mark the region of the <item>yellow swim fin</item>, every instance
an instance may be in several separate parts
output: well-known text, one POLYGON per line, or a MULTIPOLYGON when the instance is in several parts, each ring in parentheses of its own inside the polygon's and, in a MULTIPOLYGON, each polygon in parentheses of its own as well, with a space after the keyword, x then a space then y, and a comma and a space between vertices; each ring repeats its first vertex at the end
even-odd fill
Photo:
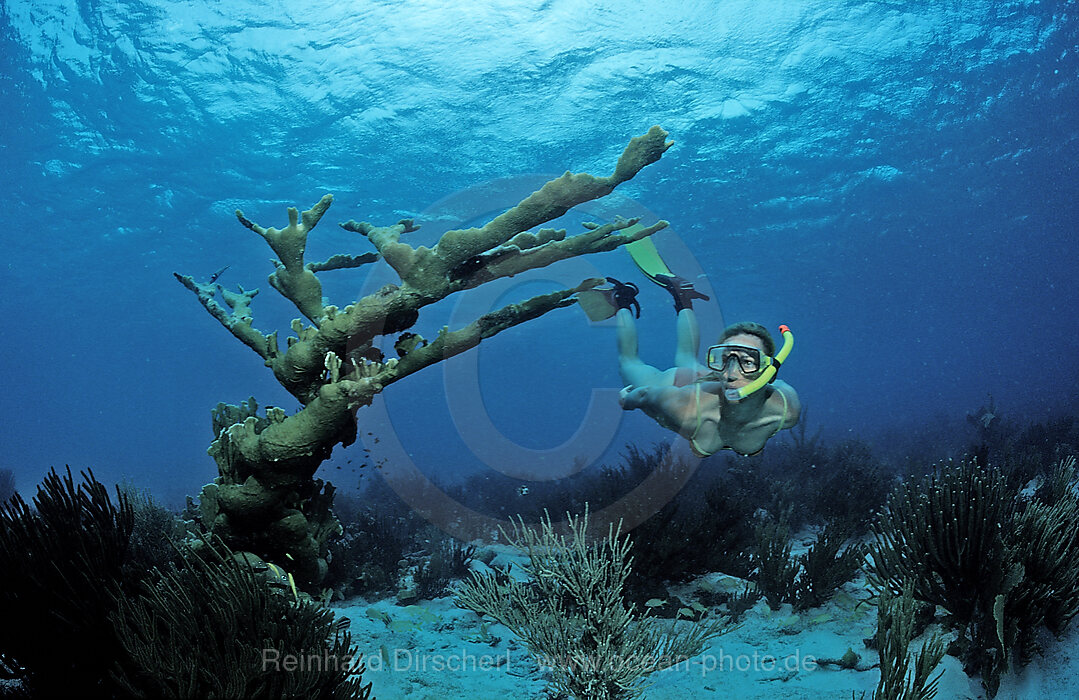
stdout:
MULTIPOLYGON (((691 283, 672 272, 661 257, 658 250, 649 236, 624 246, 639 269, 653 282, 667 290, 673 296, 676 313, 686 308, 692 308, 692 300, 697 299, 707 300, 710 298, 694 290, 691 283)), ((631 234, 643 228, 639 223, 622 231, 631 234)))
MULTIPOLYGON (((651 237, 646 237, 639 240, 629 243, 624 246, 639 269, 654 282, 663 285, 656 277, 662 275, 669 277, 675 276, 662 259, 651 237)), ((632 234, 644 228, 639 223, 623 230, 622 233, 632 234)))

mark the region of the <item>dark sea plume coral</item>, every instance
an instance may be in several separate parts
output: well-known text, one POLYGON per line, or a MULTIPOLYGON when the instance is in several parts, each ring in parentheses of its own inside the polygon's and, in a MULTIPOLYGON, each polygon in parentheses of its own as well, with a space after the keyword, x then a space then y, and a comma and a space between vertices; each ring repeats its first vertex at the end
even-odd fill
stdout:
POLYGON ((875 542, 871 549, 873 582, 898 594, 910 584, 914 598, 943 607, 949 614, 948 622, 960 635, 948 650, 963 660, 968 671, 979 673, 990 697, 996 693, 1002 673, 1014 662, 1023 664, 1038 650, 1037 632, 1043 626, 1060 636, 1079 610, 1079 506, 1072 458, 1059 463, 1048 496, 1025 497, 1011 487, 998 469, 984 468, 972 461, 942 464, 925 478, 905 483, 893 493, 874 528, 875 542))
POLYGON ((370 700, 370 684, 362 684, 362 668, 345 621, 336 620, 331 610, 296 593, 291 587, 270 585, 274 577, 261 575, 243 556, 235 556, 219 541, 204 541, 197 551, 185 545, 180 548, 180 564, 164 573, 138 597, 122 600, 112 618, 126 655, 114 674, 117 684, 133 697, 182 698, 210 697, 231 698, 306 698, 370 700))
POLYGON ((0 671, 6 670, 5 676, 21 679, 23 690, 35 697, 67 697, 77 692, 80 697, 107 697, 109 693, 108 670, 119 655, 119 643, 108 620, 119 598, 132 593, 139 582, 123 576, 133 524, 133 511, 125 496, 119 493, 114 504, 106 488, 88 471, 77 484, 69 471, 63 477, 53 469, 40 484, 32 506, 17 494, 0 509, 0 568, 5 578, 0 590, 0 671))
POLYGON ((301 697, 368 698, 369 690, 352 671, 279 673, 250 662, 267 650, 283 655, 316 654, 337 658, 351 652, 349 636, 328 610, 278 586, 236 559, 219 544, 203 544, 199 551, 178 543, 173 557, 163 556, 159 544, 177 532, 175 521, 144 498, 134 508, 128 494, 117 488, 115 497, 88 471, 77 484, 69 470, 64 477, 52 470, 39 487, 32 506, 17 495, 0 510, 0 569, 6 576, 0 591, 0 677, 20 681, 17 693, 30 697, 120 698, 125 697, 254 697, 301 697))
POLYGON ((755 569, 753 577, 758 592, 765 597, 771 609, 777 610, 785 603, 791 603, 795 611, 803 611, 822 605, 835 595, 840 586, 853 579, 864 563, 865 551, 861 544, 849 541, 848 524, 827 523, 822 529, 815 542, 805 553, 793 558, 789 528, 783 517, 778 521, 761 521, 757 527, 757 544, 752 554, 752 561, 755 569))

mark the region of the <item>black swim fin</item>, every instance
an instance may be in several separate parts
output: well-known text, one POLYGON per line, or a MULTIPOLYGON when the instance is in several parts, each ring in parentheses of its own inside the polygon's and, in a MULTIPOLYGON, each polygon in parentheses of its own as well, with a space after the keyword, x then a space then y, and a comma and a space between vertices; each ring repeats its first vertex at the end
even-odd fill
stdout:
POLYGON ((591 321, 596 322, 613 317, 619 309, 624 308, 635 311, 636 318, 640 318, 640 306, 636 299, 639 289, 634 283, 623 283, 612 277, 606 277, 607 281, 613 285, 609 288, 604 288, 581 291, 576 296, 578 303, 591 321))
POLYGON ((710 298, 694 289, 691 283, 683 278, 673 275, 658 275, 653 278, 656 283, 665 288, 673 296, 676 313, 687 308, 692 309, 692 299, 709 300, 710 298))

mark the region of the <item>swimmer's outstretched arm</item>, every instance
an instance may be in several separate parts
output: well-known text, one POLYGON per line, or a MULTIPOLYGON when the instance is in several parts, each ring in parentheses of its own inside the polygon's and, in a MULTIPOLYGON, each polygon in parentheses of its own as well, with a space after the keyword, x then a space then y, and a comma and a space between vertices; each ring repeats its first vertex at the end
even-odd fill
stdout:
POLYGON ((700 347, 700 337, 699 324, 692 309, 687 308, 678 312, 676 323, 676 337, 677 341, 675 361, 675 366, 680 367, 707 370, 697 361, 700 347))

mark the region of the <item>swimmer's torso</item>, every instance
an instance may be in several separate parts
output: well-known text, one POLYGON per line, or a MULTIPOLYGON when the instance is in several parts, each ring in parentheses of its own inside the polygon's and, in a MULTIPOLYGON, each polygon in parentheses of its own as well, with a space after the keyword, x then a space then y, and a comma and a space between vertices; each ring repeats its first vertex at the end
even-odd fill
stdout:
POLYGON ((696 396, 692 397, 692 410, 687 410, 679 432, 690 440, 694 452, 701 456, 713 454, 723 449, 731 449, 740 454, 751 455, 760 451, 771 437, 781 429, 786 421, 789 407, 782 392, 792 391, 785 383, 779 381, 761 390, 769 392, 759 415, 746 422, 736 422, 724 416, 725 411, 729 414, 731 407, 716 394, 701 390, 698 409, 696 396))

